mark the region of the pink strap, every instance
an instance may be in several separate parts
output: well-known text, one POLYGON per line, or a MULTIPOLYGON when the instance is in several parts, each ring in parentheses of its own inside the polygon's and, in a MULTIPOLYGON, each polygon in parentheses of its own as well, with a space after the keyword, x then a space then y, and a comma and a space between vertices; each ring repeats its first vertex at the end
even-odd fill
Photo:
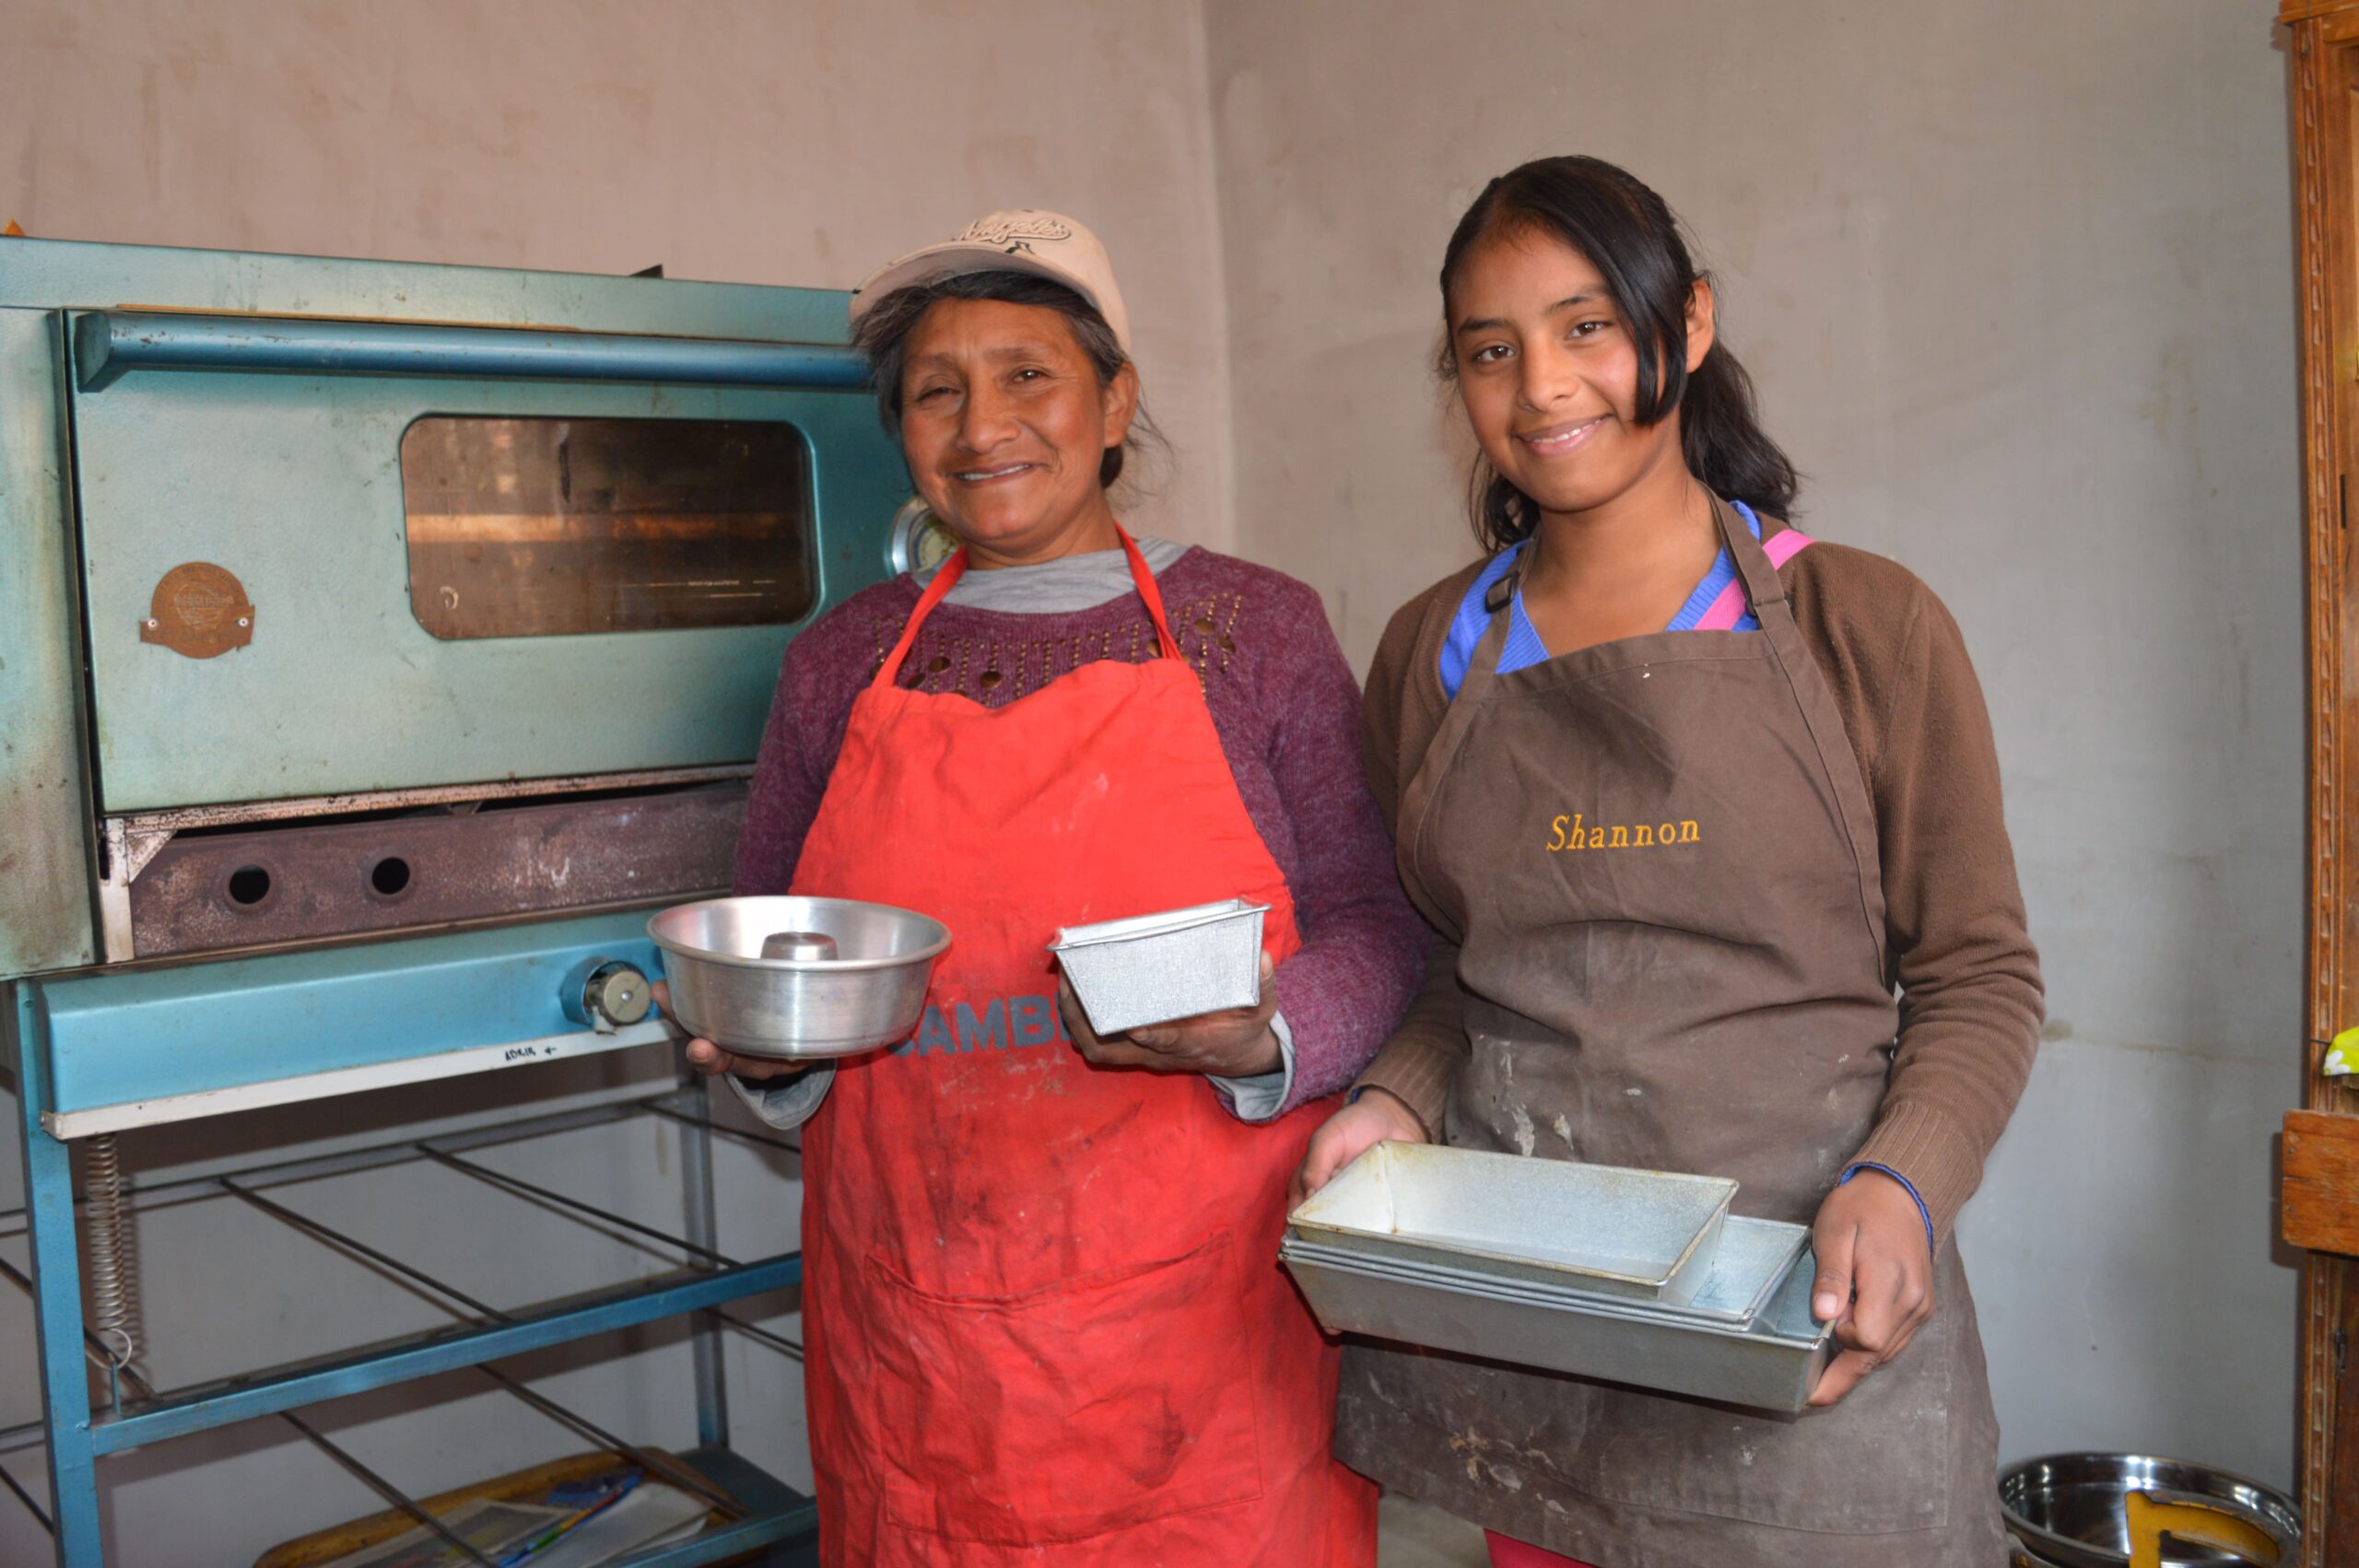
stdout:
MULTIPOLYGON (((1697 630, 1731 630, 1748 609, 1741 574, 1724 588, 1692 628, 1697 630)), ((1814 541, 1795 530, 1790 528, 1774 535, 1762 545, 1773 570, 1779 569, 1814 541)))
POLYGON ((1485 1536, 1492 1568, 1590 1568, 1577 1560, 1487 1530, 1485 1536))

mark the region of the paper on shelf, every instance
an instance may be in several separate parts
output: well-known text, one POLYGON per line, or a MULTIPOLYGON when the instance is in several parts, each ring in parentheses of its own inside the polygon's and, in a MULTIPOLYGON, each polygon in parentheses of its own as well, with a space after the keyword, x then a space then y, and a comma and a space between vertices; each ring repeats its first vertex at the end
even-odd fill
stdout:
MULTIPOLYGON (((443 1527, 494 1561, 568 1517, 569 1510, 476 1498, 436 1515, 443 1527)), ((472 1568, 472 1559, 422 1525, 389 1540, 333 1560, 321 1568, 472 1568)))
POLYGON ((680 1490, 650 1479, 620 1500, 524 1561, 527 1568, 595 1568, 647 1547, 696 1534, 710 1504, 680 1490))

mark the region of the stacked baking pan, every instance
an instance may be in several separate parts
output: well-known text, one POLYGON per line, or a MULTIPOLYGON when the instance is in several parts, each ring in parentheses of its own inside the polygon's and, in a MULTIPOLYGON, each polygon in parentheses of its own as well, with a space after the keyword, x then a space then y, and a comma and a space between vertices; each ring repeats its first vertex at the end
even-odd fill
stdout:
POLYGON ((1814 1276, 1804 1226, 1731 1215, 1734 1181, 1414 1144, 1376 1144, 1292 1213, 1279 1253, 1326 1328, 1749 1407, 1799 1411, 1832 1351, 1831 1328, 1813 1319, 1809 1301, 1814 1276))

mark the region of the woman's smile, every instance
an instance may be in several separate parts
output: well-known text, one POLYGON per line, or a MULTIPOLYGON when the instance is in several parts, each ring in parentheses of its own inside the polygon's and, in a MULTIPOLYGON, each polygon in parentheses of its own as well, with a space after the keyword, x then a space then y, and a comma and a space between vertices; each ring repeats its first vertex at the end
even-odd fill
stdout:
POLYGON ((953 471, 952 477, 958 483, 971 486, 995 484, 1038 471, 1041 465, 1029 462, 1021 462, 953 471))

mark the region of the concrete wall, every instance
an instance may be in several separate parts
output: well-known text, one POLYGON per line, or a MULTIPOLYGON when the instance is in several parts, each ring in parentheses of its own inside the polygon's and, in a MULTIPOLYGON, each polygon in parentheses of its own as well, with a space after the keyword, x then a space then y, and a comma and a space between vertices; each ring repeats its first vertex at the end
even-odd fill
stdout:
POLYGON ((1392 607, 1471 556, 1456 466, 1462 442, 1425 372, 1439 319, 1433 273, 1455 217, 1488 177, 1534 155, 1586 150, 1631 167, 1684 214, 1722 285, 1724 334, 1758 377, 1768 424, 1805 472, 1811 532, 1892 555, 1925 577, 1956 613, 1980 664, 2008 777, 2010 821, 2050 989, 2050 1036, 2023 1108, 1963 1225, 2010 1456, 2082 1445, 2185 1454, 2285 1483, 2294 1457, 2294 1274, 2271 1250, 2271 1133, 2299 1091, 2303 741, 2296 378, 2283 66, 2263 8, 2198 0, 2071 0, 1964 7, 1488 1, 1368 11, 1342 0, 1281 6, 1207 3, 1234 350, 1240 547, 1319 585, 1351 653, 1363 663, 1392 607))
POLYGON ((956 4, 776 4, 754 0, 371 0, 297 6, 278 0, 10 0, 0 62, 0 209, 42 237, 616 273, 663 263, 672 277, 849 287, 874 267, 998 206, 1048 206, 1084 217, 1106 240, 1127 294, 1148 405, 1168 433, 1177 461, 1134 518, 1166 534, 1217 544, 1230 540, 1226 350, 1199 13, 1194 2, 1028 0, 982 10, 956 4))

